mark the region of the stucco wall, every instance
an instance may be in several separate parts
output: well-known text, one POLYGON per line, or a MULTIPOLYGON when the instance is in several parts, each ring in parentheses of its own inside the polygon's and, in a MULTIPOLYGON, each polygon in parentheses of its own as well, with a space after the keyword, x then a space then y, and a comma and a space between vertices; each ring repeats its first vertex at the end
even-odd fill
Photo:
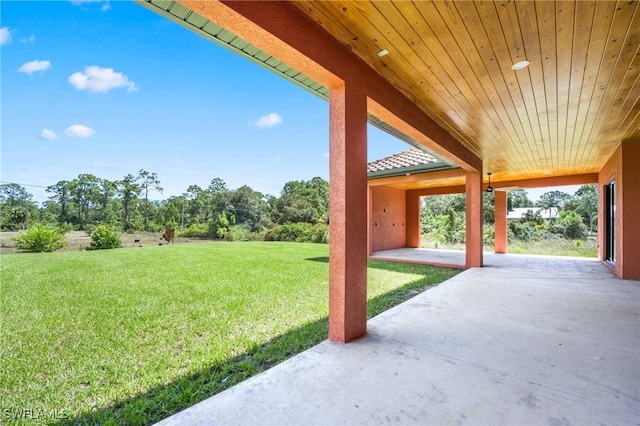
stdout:
POLYGON ((605 251, 605 228, 606 220, 605 215, 604 186, 615 180, 615 196, 616 210, 615 233, 615 250, 616 254, 614 272, 621 278, 640 280, 640 145, 640 141, 624 141, 611 157, 599 173, 598 185, 599 197, 598 229, 599 233, 599 258, 604 261, 605 251))
POLYGON ((386 187, 373 187, 371 190, 371 242, 372 250, 377 251, 405 247, 406 243, 406 199, 404 190, 386 187))

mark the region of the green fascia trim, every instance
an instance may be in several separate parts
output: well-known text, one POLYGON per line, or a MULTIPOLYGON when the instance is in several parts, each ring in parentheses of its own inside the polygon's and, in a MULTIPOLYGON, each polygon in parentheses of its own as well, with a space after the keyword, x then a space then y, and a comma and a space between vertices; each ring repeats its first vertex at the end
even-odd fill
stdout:
MULTIPOLYGON (((134 2, 205 38, 239 55, 260 66, 281 76, 294 84, 323 99, 329 101, 329 90, 312 79, 292 68, 276 58, 252 45, 248 42, 173 0, 134 0, 134 2)), ((435 164, 443 169, 457 167, 451 163, 444 161, 423 145, 397 130, 371 114, 368 114, 368 122, 383 131, 429 154, 438 160, 435 164)), ((397 171, 395 175, 404 173, 404 171, 397 171)))

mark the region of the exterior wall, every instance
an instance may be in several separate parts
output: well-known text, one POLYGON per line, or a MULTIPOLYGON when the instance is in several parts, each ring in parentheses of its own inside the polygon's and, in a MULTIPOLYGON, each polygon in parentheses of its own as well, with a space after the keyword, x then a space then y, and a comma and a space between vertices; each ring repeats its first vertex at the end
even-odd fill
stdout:
POLYGON ((616 185, 615 192, 616 216, 615 225, 615 250, 616 256, 613 268, 615 274, 622 278, 640 280, 640 166, 640 141, 623 141, 599 173, 598 185, 599 203, 598 223, 599 245, 599 258, 604 261, 605 255, 605 213, 604 186, 614 180, 616 185))
POLYGON ((406 196, 404 190, 387 187, 370 187, 371 195, 371 250, 375 251, 406 247, 406 196))

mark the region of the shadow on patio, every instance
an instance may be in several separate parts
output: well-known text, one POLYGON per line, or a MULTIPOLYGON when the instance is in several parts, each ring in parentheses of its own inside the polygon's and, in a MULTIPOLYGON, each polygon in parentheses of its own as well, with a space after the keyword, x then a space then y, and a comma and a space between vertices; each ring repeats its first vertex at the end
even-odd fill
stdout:
POLYGON ((604 265, 597 261, 533 256, 493 255, 485 258, 486 267, 470 269, 394 308, 370 320, 368 336, 346 346, 324 342, 263 373, 162 421, 161 425, 209 424, 637 424, 640 419, 640 282, 617 279, 604 265))

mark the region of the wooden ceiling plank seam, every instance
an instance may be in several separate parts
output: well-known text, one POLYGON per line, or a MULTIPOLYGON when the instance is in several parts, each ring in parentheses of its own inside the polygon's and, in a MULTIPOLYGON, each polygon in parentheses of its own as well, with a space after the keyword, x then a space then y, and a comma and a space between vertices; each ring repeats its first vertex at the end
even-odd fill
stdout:
MULTIPOLYGON (((611 115, 616 104, 616 100, 625 83, 624 82, 630 70, 625 66, 624 75, 619 85, 614 82, 619 80, 615 74, 620 74, 615 71, 609 76, 607 89, 609 89, 605 95, 602 104, 608 106, 605 113, 602 112, 602 108, 597 112, 604 117, 599 116, 596 124, 597 128, 597 133, 595 137, 591 134, 589 140, 595 142, 590 146, 592 147, 590 155, 597 158, 602 163, 607 160, 607 150, 617 147, 624 135, 615 132, 611 130, 611 115)), ((615 58, 616 62, 614 70, 620 71, 623 68, 621 64, 625 64, 629 55, 629 48, 636 46, 636 55, 637 53, 637 47, 640 43, 640 34, 638 30, 640 23, 638 23, 638 7, 636 6, 633 12, 629 26, 624 36, 624 40, 615 58), (634 33, 629 31, 633 28, 637 29, 634 33)), ((621 34, 612 31, 611 42, 618 40, 621 34)), ((624 3, 619 3, 616 12, 623 11, 624 3)), ((636 58, 635 54, 631 59, 632 64, 636 58)), ((612 27, 621 28, 613 22, 612 27)), ((619 17, 623 14, 616 14, 615 17, 619 17)))
MULTIPOLYGON (((623 53, 624 43, 618 43, 619 39, 625 40, 628 36, 631 29, 631 25, 637 13, 637 1, 635 4, 635 8, 632 10, 624 6, 628 6, 625 1, 618 1, 616 5, 616 10, 611 21, 610 32, 607 41, 607 46, 603 55, 603 63, 601 67, 602 72, 598 77, 597 87, 602 87, 604 91, 588 138, 586 143, 596 143, 600 137, 602 128, 609 113, 610 108, 616 96, 617 90, 612 88, 618 86, 617 80, 622 78, 616 70, 620 68, 618 65, 623 59, 623 53)), ((637 28, 634 35, 638 35, 637 28)))
MULTIPOLYGON (((423 12, 418 9, 415 2, 408 3, 398 2, 393 4, 397 8, 401 5, 408 5, 405 13, 414 12, 423 19, 433 36, 437 35, 438 43, 430 43, 427 49, 439 48, 440 52, 431 52, 436 57, 441 58, 440 64, 444 70, 451 78, 452 82, 469 102, 474 111, 484 110, 484 114, 490 121, 489 126, 489 132, 493 134, 493 140, 511 140, 514 136, 504 124, 496 111, 499 107, 492 102, 491 98, 499 99, 496 93, 487 93, 492 85, 483 85, 478 77, 478 68, 486 74, 486 70, 482 61, 475 65, 469 62, 469 58, 480 56, 470 37, 462 19, 457 12, 453 4, 444 8, 450 13, 449 20, 443 15, 443 11, 438 6, 445 3, 435 3, 435 9, 441 19, 440 23, 435 19, 426 19, 423 12), (464 73, 461 67, 472 69, 472 73, 464 73), (448 56, 450 60, 443 66, 442 59, 448 56), (443 25, 447 28, 434 28, 434 24, 443 25), (460 81, 466 83, 461 85, 455 81, 460 81), (453 28, 449 29, 448 21, 453 28), (457 26, 456 21, 462 23, 457 26), (498 132, 497 136, 494 129, 498 132)), ((432 3, 418 3, 422 6, 432 3)), ((479 112, 472 115, 480 116, 479 112)))
POLYGON ((634 84, 626 90, 620 92, 623 93, 627 93, 627 95, 624 102, 620 102, 620 107, 616 109, 620 112, 616 116, 605 122, 606 124, 603 128, 602 133, 607 136, 600 139, 605 141, 618 140, 622 140, 626 135, 624 131, 621 132, 622 127, 629 115, 634 113, 634 107, 637 105, 640 94, 640 87, 637 86, 638 80, 638 76, 636 76, 634 84), (621 113, 623 110, 628 112, 621 113), (625 115, 622 117, 618 117, 621 115, 625 115))
MULTIPOLYGON (((497 10, 499 18, 501 22, 509 50, 512 64, 525 59, 527 55, 526 48, 527 44, 523 37, 515 2, 502 2, 497 10)), ((534 142, 542 138, 540 125, 538 121, 536 104, 530 74, 528 68, 520 72, 516 71, 515 73, 519 88, 527 113, 529 125, 534 136, 534 142)))
MULTIPOLYGON (((507 144, 511 144, 513 140, 517 140, 519 136, 511 124, 499 94, 495 87, 475 42, 469 31, 465 20, 454 3, 445 7, 445 3, 436 3, 435 7, 445 26, 450 27, 446 22, 451 22, 451 31, 445 30, 432 29, 433 33, 437 33, 443 47, 445 43, 457 46, 457 50, 449 48, 446 52, 455 52, 451 57, 454 65, 462 79, 467 83, 471 92, 470 96, 477 98, 480 93, 479 102, 491 124, 497 128, 501 139, 490 139, 486 137, 481 141, 483 145, 494 143, 501 146, 487 147, 488 152, 496 151, 496 148, 505 149, 507 144), (459 67, 466 64, 473 73, 466 73, 459 67), (477 61, 470 62, 470 58, 478 58, 477 61), (483 101, 482 94, 488 101, 483 101), (506 123, 502 116, 507 116, 506 123), (442 14, 447 11, 448 17, 442 14)), ((491 163, 486 166, 491 167, 491 163)))
POLYGON ((505 127, 511 127, 516 136, 512 141, 521 144, 526 143, 527 139, 521 128, 514 123, 520 123, 517 114, 507 86, 503 78, 499 78, 497 82, 492 76, 497 75, 502 75, 502 71, 495 59, 497 56, 487 35, 486 29, 482 22, 476 3, 472 2, 461 2, 456 4, 457 8, 465 8, 465 17, 464 22, 469 34, 476 44, 476 48, 479 53, 486 44, 491 52, 489 60, 484 60, 488 55, 480 55, 483 59, 484 64, 490 84, 494 89, 499 99, 503 110, 508 118, 505 123, 505 127))
POLYGON ((529 170, 536 171, 539 166, 539 161, 532 147, 535 141, 541 139, 540 129, 535 112, 535 104, 532 96, 529 75, 527 70, 511 71, 511 64, 524 60, 526 56, 524 49, 525 45, 520 30, 520 26, 514 4, 510 2, 494 2, 495 16, 501 27, 501 33, 504 43, 505 51, 501 56, 504 69, 508 71, 502 75, 510 81, 511 91, 517 98, 516 104, 521 101, 518 107, 521 118, 521 124, 529 135, 527 146, 529 170))
MULTIPOLYGON (((331 9, 323 6, 322 11, 317 4, 311 4, 302 0, 299 5, 305 5, 304 10, 311 14, 312 18, 327 31, 340 40, 342 44, 346 44, 344 40, 358 41, 358 43, 364 45, 364 50, 370 53, 369 58, 363 57, 362 54, 357 55, 367 63, 387 80, 392 81, 390 78, 382 73, 376 63, 380 63, 380 59, 374 59, 373 55, 382 48, 378 45, 374 44, 373 39, 364 34, 353 35, 342 32, 334 33, 323 22, 341 22, 344 27, 355 27, 355 25, 349 25, 349 23, 343 15, 337 16, 331 13, 331 9)), ((398 87, 397 82, 394 82, 396 87, 415 103, 419 105, 430 117, 469 148, 474 146, 471 140, 453 126, 446 119, 436 112, 436 105, 432 105, 422 99, 411 95, 411 91, 406 87, 398 87)), ((433 87, 430 91, 435 97, 441 97, 433 87)), ((353 49, 349 44, 348 48, 353 49)))
POLYGON ((615 2, 597 2, 592 24, 593 28, 591 34, 587 59, 586 69, 583 87, 583 93, 580 105, 581 109, 578 114, 579 121, 576 127, 581 130, 578 140, 582 148, 577 158, 577 163, 582 164, 588 156, 587 153, 592 151, 588 143, 588 135, 593 124, 592 116, 594 111, 598 111, 602 96, 598 96, 596 88, 596 83, 601 70, 602 65, 603 53, 606 47, 607 38, 610 31, 611 21, 615 8, 615 2), (586 110, 582 105, 587 104, 586 110))
MULTIPOLYGON (((546 107, 547 103, 546 98, 546 93, 544 89, 544 75, 543 71, 540 34, 538 30, 538 26, 536 8, 536 2, 518 1, 516 4, 516 11, 523 41, 526 57, 531 63, 527 68, 531 83, 531 87, 535 105, 537 121, 540 128, 540 140, 534 142, 548 141, 550 133, 546 107), (540 87, 540 91, 535 89, 540 87)), ((548 148, 543 145, 543 155, 549 155, 544 152, 548 148)))
POLYGON ((568 116, 569 100, 569 88, 573 47, 574 7, 575 3, 568 1, 558 1, 556 4, 556 37, 557 67, 556 71, 557 81, 556 85, 557 89, 558 131, 558 143, 562 150, 559 154, 559 165, 563 167, 568 167, 569 153, 567 149, 567 136, 566 132, 568 116))
POLYGON ((635 83, 629 91, 625 104, 621 111, 627 111, 623 119, 619 120, 616 117, 616 121, 620 121, 620 125, 615 129, 615 133, 621 135, 620 139, 625 139, 633 137, 634 130, 640 130, 640 129, 630 127, 640 107, 640 74, 638 74, 635 83))
MULTIPOLYGON (((624 96, 624 101, 619 103, 615 116, 605 120, 600 132, 601 135, 596 142, 587 145, 589 151, 584 153, 584 157, 591 158, 595 155, 596 150, 595 145, 615 140, 620 141, 633 135, 633 128, 626 127, 630 125, 629 118, 632 121, 635 114, 636 108, 640 107, 639 101, 640 95, 640 74, 636 71, 640 64, 640 44, 639 44, 633 57, 622 84, 617 92, 624 96), (628 80, 634 80, 629 84, 624 84, 628 80), (629 128, 630 133, 626 132, 629 128), (624 117, 619 117, 624 114, 624 117)), ((602 163, 607 159, 599 159, 602 163)), ((608 110, 613 114, 612 109, 608 110)))
MULTIPOLYGON (((595 2, 577 2, 575 10, 574 27, 574 38, 572 58, 572 67, 569 98, 569 109, 567 133, 570 139, 570 150, 572 154, 570 165, 571 168, 575 169, 579 167, 578 158, 581 147, 580 142, 576 136, 577 131, 581 133, 578 127, 583 91, 585 88, 585 78, 590 39, 593 28, 593 21, 595 10, 595 2)), ((585 100, 588 104, 589 99, 585 100)))
POLYGON ((624 123, 630 123, 624 127, 629 130, 624 132, 625 136, 623 140, 628 139, 639 139, 638 131, 640 130, 640 100, 639 98, 632 110, 632 113, 628 114, 627 118, 624 123))
POLYGON ((540 36, 541 61, 544 78, 543 85, 544 85, 547 117, 547 122, 549 134, 549 140, 545 142, 549 145, 549 151, 554 158, 560 159, 558 139, 558 123, 556 73, 556 49, 555 4, 552 2, 541 2, 536 4, 536 9, 538 29, 540 36))
MULTIPOLYGON (((395 53, 403 58, 406 65, 414 70, 415 77, 421 80, 427 81, 431 81, 430 85, 436 93, 446 92, 451 99, 442 98, 444 103, 431 108, 445 112, 444 104, 448 104, 446 110, 453 111, 459 116, 461 121, 456 123, 460 128, 469 127, 477 136, 481 130, 478 127, 474 128, 467 124, 473 121, 473 117, 467 112, 473 108, 466 107, 459 102, 470 102, 466 97, 459 97, 453 92, 447 88, 447 81, 442 81, 443 79, 448 80, 450 85, 455 85, 450 76, 445 72, 438 74, 434 73, 434 67, 437 71, 439 68, 434 65, 430 66, 422 57, 412 58, 407 58, 403 50, 398 49, 395 53), (434 79, 430 80, 421 74, 413 65, 419 61, 424 61, 425 67, 430 72, 434 79), (433 85, 437 80, 439 87, 433 85)), ((377 39, 383 38, 387 41, 388 45, 399 45, 401 41, 409 52, 411 50, 409 42, 402 36, 401 32, 391 23, 389 23, 395 32, 388 31, 386 35, 379 30, 379 19, 385 19, 385 14, 377 8, 381 6, 393 6, 392 2, 380 2, 371 6, 377 11, 378 16, 374 17, 363 16, 360 10, 358 10, 364 20, 368 22, 371 28, 377 32, 377 39)), ((424 53, 428 60, 438 63, 436 56, 432 55, 429 50, 425 50, 424 53)), ((476 136, 474 143, 475 149, 480 148, 476 136)), ((415 34, 418 39, 420 39, 419 35, 415 34)), ((383 62, 387 60, 385 56, 383 62)))
MULTIPOLYGON (((449 115, 445 117, 441 106, 448 103, 439 90, 426 80, 414 66, 414 62, 404 57, 402 51, 397 51, 395 55, 381 60, 386 70, 397 70, 396 73, 406 73, 408 69, 413 75, 408 75, 402 80, 411 81, 424 81, 429 88, 430 97, 414 96, 414 101, 427 107, 426 113, 444 127, 450 129, 450 133, 457 135, 459 140, 469 148, 478 153, 480 152, 477 140, 477 130, 467 125, 471 118, 459 115, 467 111, 461 106, 450 109, 449 115), (394 60, 394 56, 398 56, 398 60, 394 60)), ((374 40, 378 43, 374 49, 366 49, 371 53, 391 44, 386 35, 378 29, 376 24, 372 22, 362 14, 361 10, 356 8, 351 11, 353 15, 358 14, 360 18, 376 35, 363 34, 359 39, 374 40)), ((399 88, 412 100, 411 93, 416 91, 407 82, 405 87, 399 88)), ((392 79, 382 70, 378 68, 378 72, 390 81, 392 79)))
MULTIPOLYGON (((478 11, 484 12, 479 14, 494 51, 496 59, 499 69, 504 70, 497 78, 503 82, 504 86, 508 88, 512 104, 519 121, 519 125, 526 137, 525 142, 525 146, 529 146, 530 142, 535 140, 535 136, 532 132, 523 97, 519 89, 517 77, 511 69, 512 63, 507 41, 504 34, 503 25, 499 18, 497 10, 497 4, 494 2, 483 2, 481 7, 476 3, 478 11)), ((520 160, 529 168, 533 168, 531 148, 527 148, 525 158, 520 160)))
MULTIPOLYGON (((637 96, 633 89, 638 80, 638 74, 636 70, 640 64, 640 56, 638 56, 640 45, 640 38, 639 36, 636 50, 631 58, 631 62, 626 68, 625 76, 617 90, 614 102, 613 102, 609 112, 609 119, 605 120, 605 124, 603 130, 604 133, 611 134, 614 130, 615 123, 618 122, 618 117, 625 112, 625 104, 632 105, 635 103, 637 96), (630 104, 627 103, 630 97, 632 98, 630 104)), ((625 43, 625 45, 630 47, 630 43, 625 43)))
MULTIPOLYGON (((494 59, 496 55, 487 36, 485 28, 482 24, 480 16, 475 4, 471 2, 459 2, 455 4, 458 16, 465 27, 465 31, 474 47, 486 76, 478 79, 480 84, 489 90, 488 96, 498 101, 497 105, 492 103, 502 124, 507 130, 509 134, 509 139, 502 142, 501 146, 491 145, 486 150, 489 154, 499 152, 497 156, 487 158, 485 153, 485 163, 487 163, 487 169, 494 168, 494 164, 502 164, 502 168, 508 169, 509 165, 504 159, 504 152, 516 150, 520 156, 525 155, 526 136, 522 132, 517 130, 514 123, 519 121, 507 87, 503 83, 499 89, 492 75, 502 75, 502 71, 494 59), (487 55, 480 54, 486 44, 491 52, 487 55)), ((498 81, 504 83, 503 78, 498 81)), ((466 53, 471 56, 473 52, 466 53)), ((492 140, 486 143, 491 144, 492 140)))

